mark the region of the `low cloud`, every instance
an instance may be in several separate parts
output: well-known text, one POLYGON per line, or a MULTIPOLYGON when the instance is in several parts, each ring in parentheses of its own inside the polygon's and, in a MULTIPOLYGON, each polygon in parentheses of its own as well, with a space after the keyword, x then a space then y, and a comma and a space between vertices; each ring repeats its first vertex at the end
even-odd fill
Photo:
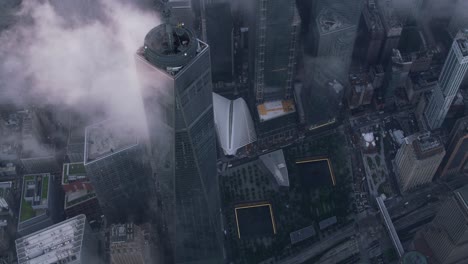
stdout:
POLYGON ((0 33, 0 103, 12 103, 19 106, 28 105, 57 105, 87 116, 92 116, 94 111, 103 111, 107 118, 127 118, 140 124, 144 124, 144 115, 134 63, 134 54, 137 48, 142 45, 144 37, 149 30, 160 23, 156 13, 139 9, 137 5, 110 0, 90 1, 52 0, 50 1, 24 1, 16 17, 16 24, 0 33))

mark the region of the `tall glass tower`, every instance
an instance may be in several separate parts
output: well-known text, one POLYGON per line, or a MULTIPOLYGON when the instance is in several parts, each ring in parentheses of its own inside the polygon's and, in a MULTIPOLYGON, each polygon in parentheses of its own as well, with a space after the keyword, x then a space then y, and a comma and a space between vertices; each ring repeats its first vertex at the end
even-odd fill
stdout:
POLYGON ((251 55, 254 72, 254 86, 257 103, 261 104, 265 101, 282 100, 292 99, 292 95, 293 79, 300 22, 296 7, 295 0, 255 0, 255 14, 252 14, 253 19, 251 28, 250 39, 254 54, 252 57, 251 55))
POLYGON ((455 97, 468 69, 468 30, 463 30, 455 38, 439 77, 438 83, 438 87, 436 87, 430 99, 424 114, 425 120, 430 129, 435 129, 440 128, 455 97))
POLYGON ((162 224, 161 239, 166 243, 170 241, 168 250, 175 263, 222 263, 222 242, 219 189, 216 164, 216 141, 212 97, 210 54, 208 45, 197 39, 192 31, 182 25, 174 26, 167 24, 162 24, 149 32, 145 38, 144 45, 136 52, 136 62, 149 132, 149 147, 152 157, 152 164, 158 200, 156 218, 162 224))

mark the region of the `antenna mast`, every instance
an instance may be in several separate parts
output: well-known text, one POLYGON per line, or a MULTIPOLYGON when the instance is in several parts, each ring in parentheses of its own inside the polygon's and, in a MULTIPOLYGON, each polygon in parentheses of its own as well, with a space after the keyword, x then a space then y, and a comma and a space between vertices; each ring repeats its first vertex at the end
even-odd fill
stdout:
POLYGON ((173 30, 172 26, 170 22, 171 14, 171 8, 169 4, 168 5, 169 0, 156 0, 156 5, 158 10, 159 9, 162 15, 165 26, 168 41, 169 49, 169 50, 173 51, 174 49, 173 30))

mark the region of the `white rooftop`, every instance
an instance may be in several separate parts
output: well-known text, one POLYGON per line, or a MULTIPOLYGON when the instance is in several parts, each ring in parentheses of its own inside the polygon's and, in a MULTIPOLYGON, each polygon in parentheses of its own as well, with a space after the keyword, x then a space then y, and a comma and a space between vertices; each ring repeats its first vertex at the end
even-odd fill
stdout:
POLYGON ((16 240, 16 245, 19 264, 32 264, 71 263, 79 259, 81 250, 86 218, 84 215, 79 215, 75 217, 21 238, 16 240))
POLYGON ((278 184, 279 185, 288 187, 289 185, 289 179, 288 172, 284 156, 282 149, 276 151, 268 153, 259 157, 260 159, 266 167, 273 175, 278 184))
POLYGON ((246 103, 241 97, 235 100, 230 100, 215 93, 213 93, 214 116, 217 135, 222 148, 225 155, 235 155, 239 149, 256 141, 257 138, 253 121, 246 103))
POLYGON ((259 117, 260 117, 260 121, 266 121, 274 119, 288 114, 293 113, 296 111, 294 101, 292 100, 279 100, 275 101, 272 101, 266 102, 262 104, 257 105, 257 109, 259 117))

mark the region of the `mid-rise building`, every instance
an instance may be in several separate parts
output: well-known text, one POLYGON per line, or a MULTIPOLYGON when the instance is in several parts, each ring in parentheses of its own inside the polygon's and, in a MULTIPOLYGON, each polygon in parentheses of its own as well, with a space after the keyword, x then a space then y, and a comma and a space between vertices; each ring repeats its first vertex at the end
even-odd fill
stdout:
POLYGON ((56 208, 56 192, 55 192, 53 176, 48 173, 44 173, 40 174, 34 174, 24 175, 23 180, 23 188, 22 192, 17 231, 21 237, 45 228, 54 224, 58 219, 59 208, 56 208))
POLYGON ((147 204, 150 200, 149 196, 151 180, 150 177, 150 169, 144 145, 140 143, 138 135, 132 124, 121 121, 113 120, 108 120, 86 127, 85 146, 85 154, 84 167, 94 189, 105 216, 110 223, 120 222, 131 218, 140 222, 148 210, 147 204))
POLYGON ((143 46, 136 53, 136 62, 141 88, 149 135, 149 146, 158 202, 155 215, 152 219, 158 223, 162 230, 160 232, 161 245, 167 250, 166 255, 173 257, 165 263, 222 263, 222 243, 220 217, 220 202, 218 178, 216 164, 217 154, 213 107, 210 55, 210 50, 207 44, 199 40, 191 30, 181 25, 176 26, 166 23, 154 28, 146 35, 143 46))
POLYGON ((9 226, 13 223, 12 219, 13 215, 12 207, 15 201, 13 193, 13 182, 10 181, 6 182, 0 182, 0 254, 3 256, 10 247, 11 230, 13 229, 9 226))
POLYGON ((110 227, 108 239, 109 247, 109 252, 110 262, 113 264, 141 264, 150 263, 150 255, 148 243, 146 240, 144 231, 138 226, 131 223, 124 224, 117 224, 110 227))
POLYGON ((464 263, 468 257, 468 187, 466 186, 454 191, 453 196, 449 197, 440 207, 434 219, 421 230, 421 233, 432 254, 431 259, 431 263, 446 264, 453 264, 464 263))
POLYGON ((371 104, 373 96, 374 88, 367 73, 362 73, 360 74, 351 74, 349 79, 350 87, 348 97, 348 105, 350 109, 354 109, 363 106, 371 104))
POLYGON ((408 100, 412 105, 417 105, 420 101, 423 94, 432 90, 437 86, 438 76, 440 72, 440 67, 433 67, 426 71, 410 73, 406 81, 405 87, 408 100))
POLYGON ((435 88, 425 110, 424 119, 430 129, 436 129, 440 128, 455 97, 466 73, 468 69, 468 31, 465 30, 460 32, 455 38, 439 77, 438 82, 438 87, 435 88))
POLYGON ((51 264, 55 263, 66 264, 76 264, 101 263, 97 251, 98 247, 95 238, 92 233, 84 215, 80 215, 66 220, 57 224, 48 227, 18 239, 15 242, 18 261, 18 264, 27 264, 38 263, 51 264))
POLYGON ((386 105, 391 105, 395 100, 395 93, 397 88, 404 87, 410 71, 412 63, 411 57, 409 56, 402 55, 400 51, 395 48, 392 52, 391 60, 387 67, 387 74, 386 78, 384 82, 384 99, 386 105))
POLYGON ((88 222, 99 220, 101 215, 102 215, 96 193, 87 176, 83 162, 76 163, 64 163, 62 174, 62 187, 65 193, 64 206, 65 215, 70 218, 82 214, 86 215, 88 222))
POLYGON ((418 136, 414 135, 406 138, 404 142, 396 154, 395 161, 400 189, 402 193, 406 192, 417 187, 430 183, 438 168, 445 154, 445 150, 443 144, 436 138, 428 134, 418 136))
POLYGON ((455 125, 450 134, 449 139, 447 143, 447 154, 442 163, 440 169, 440 177, 448 177, 456 175, 458 173, 468 173, 468 117, 464 117, 456 121, 455 125))

